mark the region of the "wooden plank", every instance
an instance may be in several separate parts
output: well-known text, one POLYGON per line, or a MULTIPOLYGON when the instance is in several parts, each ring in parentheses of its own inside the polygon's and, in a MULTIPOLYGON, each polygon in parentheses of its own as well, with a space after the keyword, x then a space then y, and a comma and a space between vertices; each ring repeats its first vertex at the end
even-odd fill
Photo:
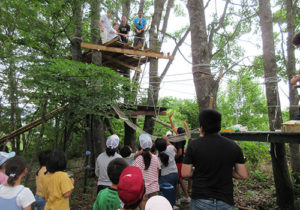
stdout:
POLYGON ((159 123, 164 126, 168 127, 168 128, 172 129, 172 126, 171 125, 156 118, 152 117, 153 120, 159 123))
POLYGON ((105 43, 104 42, 104 46, 108 46, 114 43, 115 41, 116 43, 119 39, 120 38, 116 37, 115 38, 105 43))
POLYGON ((167 115, 166 112, 161 112, 157 113, 159 112, 149 111, 132 111, 134 112, 130 112, 130 116, 133 116, 131 117, 140 115, 151 116, 156 116, 156 114, 163 116, 166 116, 167 115))
MULTIPOLYGON (((0 138, 0 143, 4 142, 29 130, 41 124, 42 124, 43 120, 44 119, 40 118, 36 120, 12 132, 0 138)), ((67 108, 68 105, 66 105, 64 106, 59 108, 51 112, 45 116, 45 120, 47 120, 53 117, 57 113, 63 111, 67 108)))
POLYGON ((139 44, 139 45, 132 48, 135 50, 139 49, 143 47, 143 44, 139 44))
MULTIPOLYGON (((300 133, 296 133, 278 132, 264 132, 258 131, 260 132, 234 132, 230 133, 225 132, 219 133, 223 136, 233 140, 240 141, 265 142, 282 143, 294 143, 299 144, 300 142, 300 133)), ((198 138, 200 134, 198 133, 192 133, 192 137, 194 138, 198 138)))
POLYGON ((148 48, 144 50, 144 52, 148 52, 152 50, 152 48, 148 48))
POLYGON ((124 47, 129 46, 131 46, 132 42, 130 41, 128 42, 123 44, 124 47))
POLYGON ((82 48, 86 48, 91 49, 104 51, 111 52, 126 54, 136 55, 141 56, 145 56, 155 58, 172 59, 173 59, 173 56, 166 56, 162 53, 145 52, 141 51, 134 50, 121 48, 112 47, 108 47, 106 46, 93 44, 85 43, 82 42, 81 45, 82 48))
POLYGON ((142 69, 141 68, 130 65, 120 60, 114 58, 110 56, 103 54, 102 56, 106 59, 110 60, 112 63, 116 63, 120 65, 131 69, 139 72, 142 72, 142 69))

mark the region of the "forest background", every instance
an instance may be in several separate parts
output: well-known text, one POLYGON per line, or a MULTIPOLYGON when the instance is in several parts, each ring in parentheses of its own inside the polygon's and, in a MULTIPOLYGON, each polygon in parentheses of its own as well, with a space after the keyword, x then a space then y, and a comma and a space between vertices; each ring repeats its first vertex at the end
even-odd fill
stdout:
MULTIPOLYGON (((186 121, 191 130, 199 128, 197 118, 199 111, 209 106, 209 102, 213 99, 213 107, 223 114, 222 128, 229 128, 238 124, 252 131, 264 131, 280 129, 281 122, 296 118, 298 103, 298 93, 293 89, 289 81, 296 71, 295 49, 291 42, 292 37, 299 29, 299 0, 248 1, 217 0, 143 0, 139 1, 127 0, 106 1, 102 0, 39 1, 1 0, 0 5, 0 93, 0 136, 7 134, 39 118, 44 119, 42 124, 6 142, 10 148, 28 159, 31 174, 38 152, 45 149, 60 149, 65 151, 69 159, 81 160, 81 169, 89 165, 93 168, 95 158, 105 148, 105 138, 112 133, 119 134, 122 144, 128 144, 136 148, 136 134, 111 112, 111 105, 127 107, 133 104, 168 107, 168 113, 174 112, 173 120, 176 126, 182 126, 182 119, 186 121), (112 10, 114 21, 119 22, 122 15, 126 15, 131 23, 138 10, 143 10, 148 23, 147 42, 154 52, 170 52, 175 59, 163 62, 153 59, 143 67, 142 75, 129 70, 127 75, 121 75, 101 65, 101 52, 92 51, 92 64, 82 63, 80 41, 101 44, 99 25, 100 15, 112 10), (68 104, 66 110, 57 114, 52 119, 45 121, 46 113, 68 104), (268 38, 264 37, 264 20, 269 20, 272 27, 268 38), (281 89, 288 99, 282 111, 279 94, 281 89), (263 43, 271 40, 275 43, 267 44, 274 48, 265 50, 263 43), (86 150, 92 151, 91 157, 84 162, 86 150), (274 52, 274 57, 268 60, 268 52, 274 52), (168 82, 175 86, 167 87, 168 82), (267 62, 271 65, 269 69, 267 62)), ((299 182, 299 145, 291 145, 247 142, 238 142, 249 160, 251 179, 257 181, 241 184, 247 186, 242 193, 245 197, 239 203, 257 208, 263 207, 278 208, 291 207, 290 202, 281 197, 276 176, 276 166, 273 178, 270 167, 274 152, 287 154, 287 177, 291 178, 292 189, 297 206, 299 182), (262 201, 266 197, 252 196, 262 194, 277 198, 277 202, 270 198, 268 203, 262 201), (270 190, 266 192, 258 186, 266 182, 270 190)), ((165 134, 168 128, 156 123, 150 117, 130 119, 146 131, 159 137, 165 134)), ((167 123, 167 116, 156 116, 167 123)))

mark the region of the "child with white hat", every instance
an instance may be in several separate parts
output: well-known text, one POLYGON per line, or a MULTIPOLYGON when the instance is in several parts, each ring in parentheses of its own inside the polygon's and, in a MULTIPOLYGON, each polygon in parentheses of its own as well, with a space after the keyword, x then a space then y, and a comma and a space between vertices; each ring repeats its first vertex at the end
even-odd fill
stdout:
POLYGON ((112 184, 107 173, 107 168, 109 163, 116 158, 121 158, 121 157, 116 151, 119 145, 119 137, 115 134, 108 137, 106 143, 106 151, 105 151, 98 156, 96 161, 95 168, 95 173, 98 178, 97 189, 97 193, 103 189, 104 189, 111 186, 112 184))
POLYGON ((158 194, 159 188, 158 180, 160 167, 160 164, 157 156, 151 154, 150 150, 152 146, 152 142, 151 138, 149 134, 141 134, 139 138, 140 145, 142 149, 142 154, 136 158, 134 162, 133 161, 133 166, 135 166, 141 169, 145 183, 146 192, 145 194, 145 198, 141 203, 140 208, 143 210, 145 209, 145 204, 147 200, 148 199, 153 196, 158 194))

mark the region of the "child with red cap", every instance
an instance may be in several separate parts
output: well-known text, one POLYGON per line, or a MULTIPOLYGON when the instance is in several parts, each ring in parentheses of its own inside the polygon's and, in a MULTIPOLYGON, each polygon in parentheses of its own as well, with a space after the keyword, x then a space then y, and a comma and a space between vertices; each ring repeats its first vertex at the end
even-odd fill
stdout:
POLYGON ((128 166, 130 167, 125 168, 122 172, 119 179, 118 190, 118 194, 121 201, 122 203, 123 201, 124 206, 121 210, 128 209, 137 210, 140 204, 143 199, 145 192, 145 186, 142 173, 140 169, 138 167, 132 166, 128 166))

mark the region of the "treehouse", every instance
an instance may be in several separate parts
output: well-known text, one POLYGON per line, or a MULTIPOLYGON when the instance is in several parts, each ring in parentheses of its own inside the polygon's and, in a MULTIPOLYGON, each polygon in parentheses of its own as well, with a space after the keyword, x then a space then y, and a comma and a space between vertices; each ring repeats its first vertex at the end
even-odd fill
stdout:
POLYGON ((101 51, 102 55, 102 65, 108 67, 117 71, 122 74, 126 73, 128 69, 130 69, 138 72, 142 72, 140 66, 150 61, 150 59, 160 59, 158 58, 167 59, 173 59, 173 57, 168 54, 151 52, 152 48, 149 48, 142 50, 143 45, 142 44, 132 48, 132 42, 124 43, 120 42, 118 38, 112 40, 101 45, 92 44, 86 43, 81 43, 81 47, 89 50, 83 54, 83 62, 91 63, 92 59, 92 50, 97 50, 101 51))

